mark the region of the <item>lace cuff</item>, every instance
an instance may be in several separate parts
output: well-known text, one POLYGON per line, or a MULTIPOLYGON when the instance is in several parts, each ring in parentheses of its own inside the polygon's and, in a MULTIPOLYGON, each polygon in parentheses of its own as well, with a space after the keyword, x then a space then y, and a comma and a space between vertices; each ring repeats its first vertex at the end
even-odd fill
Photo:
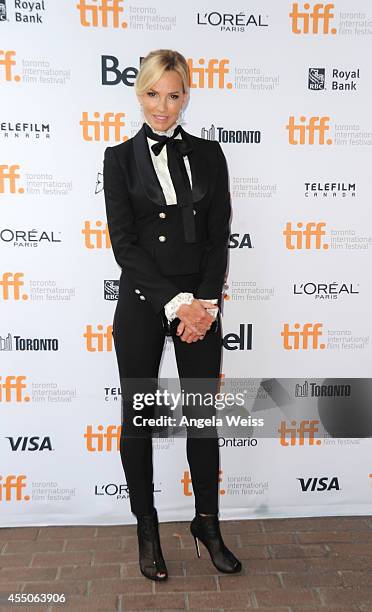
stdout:
POLYGON ((169 301, 164 307, 165 313, 167 318, 169 322, 173 321, 177 317, 176 313, 177 309, 183 304, 191 304, 194 298, 193 294, 188 292, 181 292, 169 301))
MULTIPOLYGON (((169 322, 173 321, 177 316, 176 312, 182 304, 191 304, 194 298, 193 294, 188 292, 182 292, 178 294, 164 306, 165 313, 167 318, 169 322)), ((208 308, 207 310, 209 314, 215 318, 217 316, 218 308, 208 308)), ((214 304, 218 304, 218 299, 214 299, 198 298, 199 299, 203 299, 214 304)))

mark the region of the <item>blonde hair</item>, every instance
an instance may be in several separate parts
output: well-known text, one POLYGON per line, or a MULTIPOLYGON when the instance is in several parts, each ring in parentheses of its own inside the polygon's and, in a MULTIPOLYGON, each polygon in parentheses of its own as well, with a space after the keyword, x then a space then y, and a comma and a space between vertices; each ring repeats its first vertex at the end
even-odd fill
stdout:
POLYGON ((189 84, 190 78, 188 65, 184 56, 177 51, 166 49, 159 49, 149 53, 142 61, 135 83, 135 90, 137 95, 141 95, 162 77, 165 72, 173 70, 178 73, 181 78, 183 86, 183 93, 189 92, 189 84))

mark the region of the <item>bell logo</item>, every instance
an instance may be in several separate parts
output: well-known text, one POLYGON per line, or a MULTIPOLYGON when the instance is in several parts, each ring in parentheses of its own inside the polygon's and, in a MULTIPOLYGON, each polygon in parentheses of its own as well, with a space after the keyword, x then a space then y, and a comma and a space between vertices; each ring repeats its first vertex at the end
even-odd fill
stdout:
MULTIPOLYGON (((182 483, 183 487, 183 492, 184 496, 191 496, 193 495, 192 486, 192 481, 189 470, 185 470, 183 474, 183 477, 180 482, 182 483)), ((222 470, 219 470, 219 475, 218 482, 221 483, 222 481, 222 470)), ((221 495, 225 495, 225 490, 221 488, 219 490, 219 494, 221 495)))
POLYGON ((321 439, 317 439, 315 443, 315 433, 319 431, 318 426, 320 422, 319 420, 304 420, 299 422, 298 426, 296 420, 291 420, 290 427, 286 421, 281 421, 278 431, 280 435, 279 441, 282 446, 297 446, 295 445, 304 446, 306 438, 308 441, 308 446, 321 445, 321 439), (289 436, 289 443, 287 440, 287 436, 289 436))
POLYGON ((15 376, 9 375, 4 377, 0 376, 0 403, 9 403, 18 402, 16 403, 29 402, 31 398, 27 395, 23 395, 23 390, 27 389, 25 382, 27 376, 15 376))
POLYGON ((327 346, 323 343, 319 344, 319 339, 322 335, 323 323, 306 323, 302 326, 298 323, 293 324, 294 330, 290 330, 289 324, 285 322, 281 335, 283 339, 283 348, 286 350, 305 350, 312 349, 316 350, 319 349, 323 350, 327 346), (311 346, 309 346, 309 340, 311 340, 311 346))
POLYGON ((334 141, 330 138, 325 140, 326 131, 330 129, 328 123, 331 117, 327 116, 322 117, 316 116, 309 118, 308 122, 306 116, 301 116, 299 119, 300 123, 295 123, 295 117, 290 115, 288 124, 286 126, 288 133, 289 144, 294 145, 306 145, 304 144, 315 145, 315 134, 318 134, 318 138, 316 144, 323 145, 331 145, 334 141), (295 136, 299 138, 298 141, 295 136))
POLYGON ((80 22, 83 27, 100 27, 127 28, 127 21, 120 21, 121 13, 123 13, 123 0, 80 0, 76 7, 79 11, 80 15, 80 22))
POLYGON ((0 475, 0 502, 7 501, 29 501, 30 497, 29 495, 22 495, 22 491, 26 486, 25 480, 27 476, 23 475, 12 475, 4 476, 0 475))
POLYGON ((113 344, 112 331, 112 325, 108 325, 104 331, 103 325, 98 324, 96 333, 93 330, 93 325, 86 325, 86 332, 82 335, 86 340, 86 348, 88 352, 111 352, 113 344))
POLYGON ((289 15, 292 25, 292 32, 295 34, 323 34, 327 35, 330 34, 335 35, 337 31, 336 27, 330 29, 330 24, 334 17, 334 13, 331 12, 335 5, 331 3, 326 4, 322 3, 317 3, 312 6, 310 3, 305 3, 302 10, 300 12, 298 3, 293 3, 292 7, 292 11, 289 15))
POLYGON ((100 249, 104 248, 108 249, 111 247, 111 243, 107 224, 104 225, 102 221, 96 221, 96 227, 92 228, 90 221, 84 221, 84 228, 82 231, 84 238, 85 247, 88 249, 100 249))
POLYGON ((114 425, 110 425, 105 428, 103 425, 98 425, 97 428, 98 432, 93 432, 93 425, 87 425, 86 433, 83 435, 86 440, 86 447, 88 452, 119 451, 120 449, 120 442, 121 426, 114 425))
POLYGON ((121 128, 125 127, 125 122, 122 120, 126 113, 120 113, 106 112, 103 116, 103 120, 100 120, 100 112, 93 112, 94 119, 89 119, 89 114, 85 110, 82 114, 82 118, 79 124, 82 128, 82 135, 84 140, 90 142, 94 141, 99 142, 103 140, 105 142, 112 140, 119 142, 128 140, 128 136, 122 134, 121 128))
POLYGON ((327 250, 330 246, 328 244, 323 242, 323 237, 326 233, 324 229, 327 223, 323 222, 310 222, 306 223, 305 229, 302 229, 304 224, 301 222, 297 223, 297 230, 292 229, 292 223, 287 221, 285 230, 283 230, 283 234, 285 237, 285 245, 288 250, 309 250, 313 248, 318 250, 321 249, 327 250), (294 238, 294 244, 292 238, 294 238))
POLYGON ((3 299, 5 301, 11 299, 11 293, 14 300, 17 301, 21 299, 24 300, 28 300, 28 294, 20 293, 20 289, 24 284, 23 280, 24 274, 20 272, 13 273, 11 272, 4 272, 1 278, 0 283, 0 299, 3 299))
POLYGON ((228 59, 222 59, 220 60, 215 58, 207 60, 201 57, 198 61, 200 66, 195 66, 193 58, 188 58, 188 63, 190 74, 190 88, 195 88, 202 89, 206 88, 211 89, 217 88, 222 89, 232 89, 233 85, 231 82, 225 83, 225 77, 229 74, 229 70, 228 66, 230 62, 228 59))
POLYGON ((17 53, 14 51, 8 51, 0 50, 0 77, 3 73, 5 76, 5 81, 10 81, 19 82, 21 79, 20 75, 13 75, 12 69, 16 64, 14 57, 17 53))
POLYGON ((17 180, 20 179, 20 175, 17 171, 20 169, 20 165, 7 165, 3 164, 5 165, 0 165, 0 194, 8 193, 13 194, 17 193, 22 194, 24 193, 24 188, 22 187, 17 188, 17 180))

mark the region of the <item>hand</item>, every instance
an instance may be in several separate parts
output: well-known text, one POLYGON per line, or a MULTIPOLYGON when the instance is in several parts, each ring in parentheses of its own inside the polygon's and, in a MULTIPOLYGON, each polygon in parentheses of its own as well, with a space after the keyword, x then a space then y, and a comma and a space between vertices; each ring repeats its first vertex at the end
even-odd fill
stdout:
POLYGON ((183 304, 177 309, 176 314, 189 330, 195 334, 204 336, 206 332, 211 326, 214 320, 214 318, 206 310, 207 307, 212 308, 216 306, 210 302, 203 300, 203 305, 200 300, 194 299, 190 305, 183 304))
POLYGON ((186 342, 189 343, 195 342, 199 340, 201 340, 205 337, 204 335, 200 335, 199 332, 195 333, 181 321, 179 322, 177 329, 177 336, 179 336, 181 340, 186 342))
POLYGON ((212 308, 218 310, 218 306, 206 300, 194 299, 191 305, 183 304, 177 309, 176 314, 185 325, 195 332, 206 332, 210 327, 215 318, 206 310, 212 308))

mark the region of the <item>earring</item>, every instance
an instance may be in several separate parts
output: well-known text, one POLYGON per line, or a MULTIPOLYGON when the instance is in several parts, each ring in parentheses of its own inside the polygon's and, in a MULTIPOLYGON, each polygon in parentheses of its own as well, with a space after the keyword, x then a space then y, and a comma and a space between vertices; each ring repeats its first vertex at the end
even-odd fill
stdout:
POLYGON ((178 117, 177 122, 179 124, 184 123, 184 108, 182 107, 178 117))

